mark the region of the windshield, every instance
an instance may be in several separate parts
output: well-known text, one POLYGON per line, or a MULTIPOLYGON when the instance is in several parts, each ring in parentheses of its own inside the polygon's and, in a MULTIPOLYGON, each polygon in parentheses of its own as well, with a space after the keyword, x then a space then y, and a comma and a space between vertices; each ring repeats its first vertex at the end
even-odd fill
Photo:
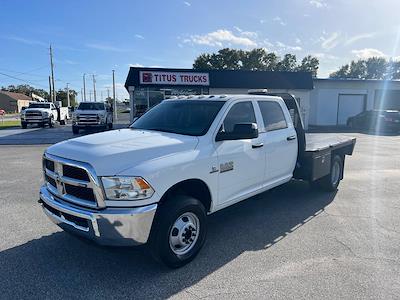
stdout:
POLYGON ((208 130, 217 114, 225 102, 223 101, 182 100, 167 100, 160 103, 134 122, 130 128, 137 129, 154 130, 159 131, 168 132, 186 135, 199 136, 204 135, 208 130))
POLYGON ((78 107, 79 110, 104 110, 105 108, 103 103, 80 103, 78 107))
POLYGON ((29 106, 29 108, 50 108, 50 104, 40 103, 31 103, 29 106))

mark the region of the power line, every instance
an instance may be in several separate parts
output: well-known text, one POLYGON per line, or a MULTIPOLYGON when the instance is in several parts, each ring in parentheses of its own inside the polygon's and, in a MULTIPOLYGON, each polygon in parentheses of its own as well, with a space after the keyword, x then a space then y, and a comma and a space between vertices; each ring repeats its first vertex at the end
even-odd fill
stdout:
POLYGON ((34 83, 30 81, 24 79, 18 78, 14 76, 0 72, 0 75, 6 76, 10 78, 14 79, 27 83, 34 85, 40 86, 41 87, 46 89, 48 88, 40 84, 34 83))

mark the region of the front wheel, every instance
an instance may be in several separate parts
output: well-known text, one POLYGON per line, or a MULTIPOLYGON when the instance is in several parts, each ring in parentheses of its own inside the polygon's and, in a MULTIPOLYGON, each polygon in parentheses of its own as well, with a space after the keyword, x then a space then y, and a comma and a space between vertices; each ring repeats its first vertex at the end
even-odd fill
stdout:
POLYGON ((202 203, 196 199, 188 196, 177 195, 168 200, 160 207, 155 220, 149 242, 149 244, 152 256, 157 260, 172 268, 178 268, 188 263, 195 258, 205 241, 207 231, 206 212, 202 203))
POLYGON ((73 135, 74 134, 79 134, 79 128, 75 126, 72 126, 73 135))
POLYGON ((109 123, 108 125, 108 129, 110 129, 110 131, 113 127, 113 123, 109 123))
POLYGON ((27 123, 25 122, 21 122, 21 125, 22 129, 26 129, 27 127, 27 123))
POLYGON ((326 191, 335 191, 337 188, 342 178, 343 170, 343 161, 340 155, 335 155, 333 159, 332 158, 330 173, 316 182, 319 187, 326 191))
POLYGON ((49 120, 49 123, 48 124, 50 128, 54 127, 55 122, 52 116, 49 120))

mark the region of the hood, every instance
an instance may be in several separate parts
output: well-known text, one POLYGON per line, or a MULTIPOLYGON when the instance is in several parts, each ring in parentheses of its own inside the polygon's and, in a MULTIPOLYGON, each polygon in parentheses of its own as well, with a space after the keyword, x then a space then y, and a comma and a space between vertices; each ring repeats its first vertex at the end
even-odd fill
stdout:
POLYGON ((122 129, 89 135, 69 140, 53 145, 47 149, 47 153, 61 157, 91 164, 94 168, 98 176, 111 176, 116 175, 122 171, 140 164, 145 161, 159 158, 180 152, 192 150, 197 146, 198 141, 198 137, 180 135, 176 134, 152 131, 129 129, 122 129))
POLYGON ((23 111, 26 112, 45 112, 50 110, 50 108, 27 108, 23 111))
POLYGON ((75 112, 75 113, 80 114, 86 114, 95 115, 104 114, 105 112, 105 110, 81 110, 77 109, 75 112))

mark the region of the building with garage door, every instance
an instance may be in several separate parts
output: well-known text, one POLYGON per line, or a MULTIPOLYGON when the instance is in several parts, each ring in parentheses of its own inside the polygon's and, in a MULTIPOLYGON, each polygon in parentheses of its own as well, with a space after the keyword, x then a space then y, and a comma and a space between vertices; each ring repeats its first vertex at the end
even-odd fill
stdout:
POLYGON ((287 92, 295 95, 300 104, 301 110, 307 126, 309 108, 310 94, 313 88, 313 81, 311 73, 307 72, 281 72, 259 71, 229 70, 215 70, 199 71, 191 69, 142 68, 131 67, 125 84, 130 96, 131 120, 136 116, 142 114, 149 108, 157 104, 162 100, 173 96, 188 95, 197 95, 236 94, 247 94, 249 89, 267 89, 271 92, 281 93, 287 92))
POLYGON ((314 90, 311 91, 310 100, 310 109, 308 122, 310 125, 325 126, 337 126, 346 125, 347 119, 366 110, 381 109, 400 110, 400 81, 369 80, 347 79, 314 79, 314 90))
POLYGON ((259 71, 229 70, 217 70, 201 71, 190 69, 144 68, 131 67, 125 84, 130 96, 131 120, 166 98, 183 95, 247 94, 250 89, 266 89, 270 92, 281 93, 292 93, 298 101, 306 130, 308 125, 321 126, 337 126, 346 125, 347 119, 365 110, 380 109, 389 109, 400 110, 400 81, 337 79, 313 79, 310 72, 281 72, 259 71))

